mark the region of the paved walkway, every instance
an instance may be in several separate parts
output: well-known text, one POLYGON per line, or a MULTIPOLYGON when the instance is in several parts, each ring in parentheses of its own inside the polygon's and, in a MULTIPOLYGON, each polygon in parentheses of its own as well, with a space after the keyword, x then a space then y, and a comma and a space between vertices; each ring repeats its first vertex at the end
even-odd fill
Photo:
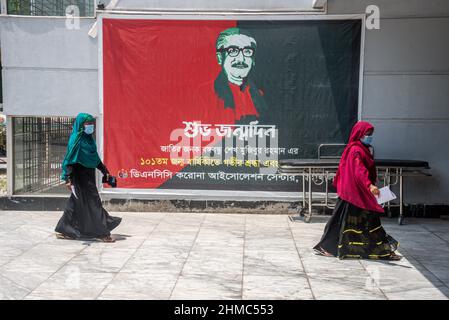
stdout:
POLYGON ((98 242, 58 240, 53 236, 53 228, 60 216, 60 212, 24 212, 2 211, 0 215, 0 299, 447 299, 449 292, 449 221, 424 219, 409 219, 404 227, 396 225, 394 220, 384 220, 384 225, 388 232, 401 242, 400 253, 407 257, 399 262, 387 262, 344 260, 313 255, 311 248, 320 238, 327 217, 315 217, 312 223, 292 222, 284 215, 196 214, 168 213, 114 213, 123 217, 123 222, 114 232, 114 237, 121 239, 112 244, 98 242))

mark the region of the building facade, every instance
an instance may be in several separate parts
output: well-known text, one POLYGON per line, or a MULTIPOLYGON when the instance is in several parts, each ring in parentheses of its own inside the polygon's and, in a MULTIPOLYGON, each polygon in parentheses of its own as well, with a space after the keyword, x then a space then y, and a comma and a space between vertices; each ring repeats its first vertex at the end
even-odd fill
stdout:
POLYGON ((197 17, 208 14, 236 16, 249 14, 255 16, 292 14, 307 15, 353 15, 366 14, 368 5, 376 5, 380 11, 380 29, 365 29, 363 45, 363 73, 360 118, 372 122, 376 128, 375 137, 376 157, 424 160, 429 162, 432 169, 432 177, 418 177, 406 180, 407 203, 449 204, 449 147, 449 40, 449 3, 445 0, 340 0, 318 1, 307 0, 259 1, 178 1, 147 1, 139 0, 105 1, 43 1, 47 6, 39 6, 38 1, 19 1, 1 0, 0 39, 4 112, 8 118, 8 195, 51 195, 64 193, 59 177, 66 144, 73 119, 80 111, 101 117, 100 103, 98 37, 95 37, 96 7, 104 3, 105 9, 115 14, 144 13, 156 15, 176 14, 197 17), (75 5, 79 10, 80 19, 75 22, 65 16, 69 5, 75 5))

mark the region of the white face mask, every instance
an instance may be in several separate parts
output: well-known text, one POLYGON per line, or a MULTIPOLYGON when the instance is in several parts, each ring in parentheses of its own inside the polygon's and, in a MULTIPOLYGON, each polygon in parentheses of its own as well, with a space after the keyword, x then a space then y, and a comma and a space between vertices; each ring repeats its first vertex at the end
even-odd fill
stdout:
POLYGON ((93 133, 94 131, 94 127, 96 127, 92 124, 88 125, 84 125, 84 133, 88 134, 89 135, 93 133))
POLYGON ((364 137, 360 139, 361 142, 366 145, 371 145, 373 140, 373 136, 371 135, 367 136, 369 135, 365 135, 364 137))

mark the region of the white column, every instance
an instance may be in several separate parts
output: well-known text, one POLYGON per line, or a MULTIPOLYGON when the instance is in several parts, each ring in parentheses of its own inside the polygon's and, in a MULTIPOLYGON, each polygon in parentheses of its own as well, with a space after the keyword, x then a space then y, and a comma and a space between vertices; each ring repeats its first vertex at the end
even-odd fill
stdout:
POLYGON ((7 0, 0 0, 0 12, 2 15, 6 15, 7 13, 7 0))

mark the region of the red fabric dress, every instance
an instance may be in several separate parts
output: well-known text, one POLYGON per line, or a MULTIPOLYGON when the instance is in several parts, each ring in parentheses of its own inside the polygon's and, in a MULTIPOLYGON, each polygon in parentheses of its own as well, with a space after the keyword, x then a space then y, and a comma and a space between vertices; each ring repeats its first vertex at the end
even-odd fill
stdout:
POLYGON ((371 192, 369 188, 371 184, 375 184, 377 179, 377 173, 373 157, 368 147, 362 144, 360 140, 368 131, 374 128, 369 122, 359 121, 352 129, 349 141, 341 157, 340 163, 333 183, 337 190, 337 193, 340 198, 360 208, 371 211, 382 213, 384 210, 377 202, 375 197, 371 192))

